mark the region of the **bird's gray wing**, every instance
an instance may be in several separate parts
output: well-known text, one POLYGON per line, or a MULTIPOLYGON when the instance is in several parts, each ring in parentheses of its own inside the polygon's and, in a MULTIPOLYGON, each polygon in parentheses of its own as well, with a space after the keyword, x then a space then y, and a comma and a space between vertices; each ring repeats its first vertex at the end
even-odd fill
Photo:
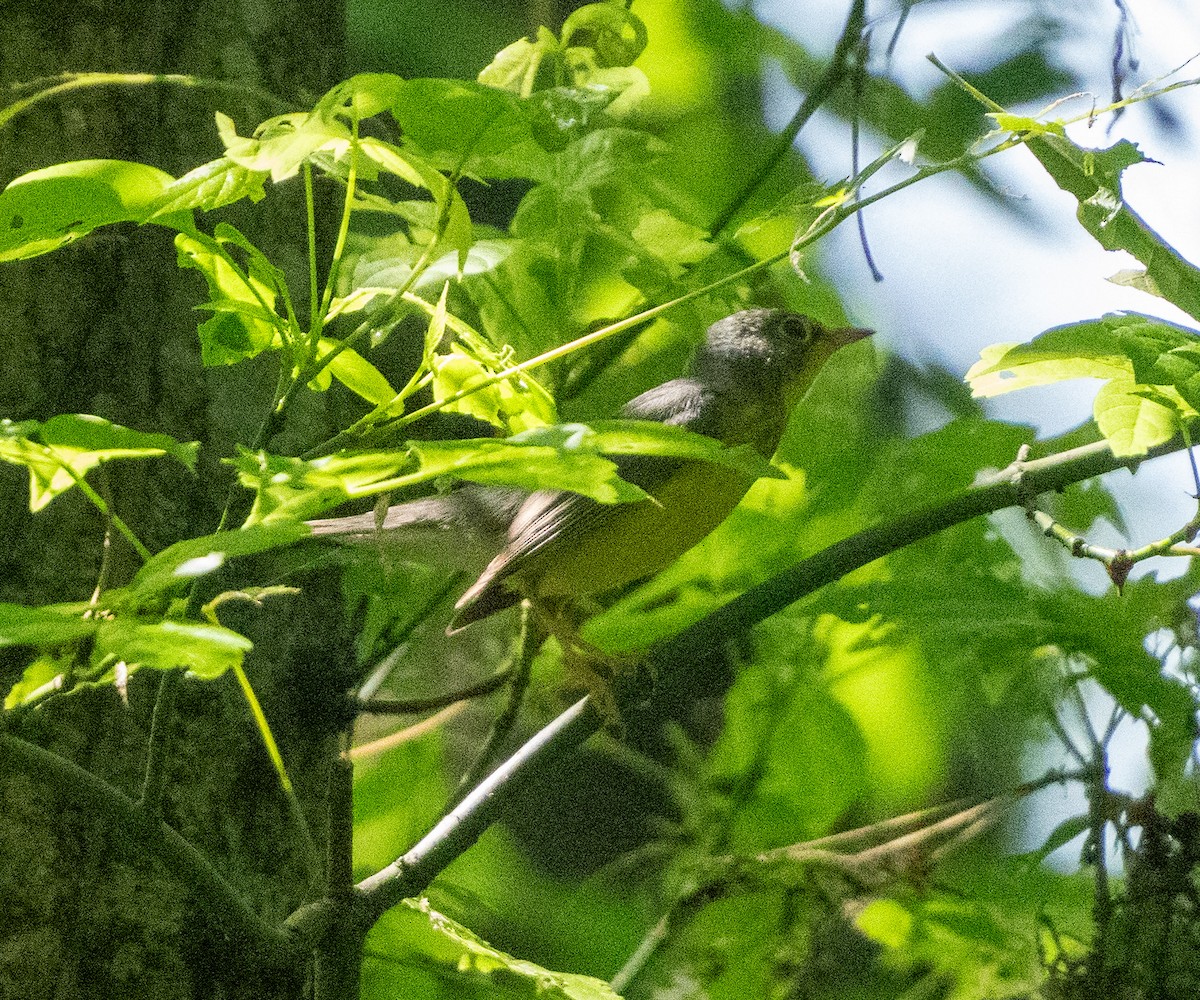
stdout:
MULTIPOLYGON (((504 585, 506 580, 527 565, 534 556, 560 537, 581 537, 592 532, 602 532, 622 505, 604 504, 570 491, 544 491, 533 494, 519 509, 509 531, 506 545, 457 603, 458 614, 450 627, 455 630, 518 602, 520 596, 504 585)), ((710 395, 702 384, 693 379, 681 378, 656 386, 632 400, 619 412, 622 419, 648 420, 692 429, 703 422, 710 395)), ((680 467, 680 459, 643 455, 613 456, 619 476, 651 494, 680 467)))

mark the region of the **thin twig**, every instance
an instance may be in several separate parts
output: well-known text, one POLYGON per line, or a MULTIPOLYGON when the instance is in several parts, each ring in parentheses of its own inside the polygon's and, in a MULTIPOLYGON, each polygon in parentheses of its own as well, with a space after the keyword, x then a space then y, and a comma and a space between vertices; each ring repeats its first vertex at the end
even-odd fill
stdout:
POLYGON ((447 805, 448 809, 458 804, 485 775, 516 722, 532 672, 532 663, 545 637, 532 621, 530 607, 527 603, 522 606, 522 617, 513 666, 504 673, 512 679, 509 696, 504 708, 496 718, 483 745, 472 763, 463 774, 447 805))
POLYGON ((506 668, 481 681, 458 690, 435 695, 402 699, 374 698, 360 700, 356 704, 357 710, 362 713, 395 715, 400 714, 416 714, 439 710, 457 702, 471 700, 489 695, 508 683, 513 676, 513 669, 506 668))
POLYGON ((846 22, 826 70, 807 94, 796 112, 776 140, 769 154, 712 222, 710 232, 714 237, 725 229, 731 220, 790 150, 795 139, 803 127, 846 75, 848 58, 859 42, 865 21, 865 0, 854 0, 846 22))

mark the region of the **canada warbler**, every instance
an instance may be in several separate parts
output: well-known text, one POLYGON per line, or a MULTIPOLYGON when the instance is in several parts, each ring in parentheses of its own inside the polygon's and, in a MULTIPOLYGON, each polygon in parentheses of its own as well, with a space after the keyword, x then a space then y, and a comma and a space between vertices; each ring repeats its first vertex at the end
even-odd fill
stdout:
MULTIPOLYGON (((310 522, 315 534, 365 542, 372 538, 429 551, 429 543, 454 555, 439 561, 462 569, 482 550, 499 551, 457 602, 451 633, 527 598, 553 618, 578 598, 607 593, 661 570, 712 531, 736 507, 754 479, 726 465, 696 460, 636 455, 614 458, 620 477, 643 488, 652 499, 610 506, 568 491, 541 491, 530 494, 495 488, 465 488, 448 495, 394 505, 377 528, 372 514, 310 522)), ((727 445, 750 445, 770 459, 779 444, 793 406, 802 398, 826 360, 841 347, 871 335, 871 330, 850 327, 830 329, 805 316, 776 309, 749 309, 715 322, 693 357, 687 374, 642 393, 621 409, 622 418, 656 421, 712 437, 727 445)))
MULTIPOLYGON (((657 573, 706 536, 730 514, 753 483, 753 478, 726 465, 702 461, 637 455, 615 458, 620 477, 644 489, 652 499, 610 506, 568 491, 542 491, 531 494, 515 513, 503 547, 459 600, 448 632, 453 632, 526 598, 550 610, 583 597, 605 593, 657 573)), ((778 446, 793 406, 801 399, 828 358, 841 347, 870 335, 871 331, 857 328, 828 329, 806 316, 775 309, 749 309, 715 322, 693 357, 687 375, 652 388, 630 401, 620 412, 622 418, 656 421, 712 437, 728 445, 751 445, 769 460, 778 446)))

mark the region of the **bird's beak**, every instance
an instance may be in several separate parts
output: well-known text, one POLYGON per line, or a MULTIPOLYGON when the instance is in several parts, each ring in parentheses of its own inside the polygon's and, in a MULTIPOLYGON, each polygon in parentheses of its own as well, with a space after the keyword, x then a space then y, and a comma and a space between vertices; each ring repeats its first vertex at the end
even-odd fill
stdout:
POLYGON ((844 327, 829 331, 830 339, 835 350, 872 336, 875 331, 866 328, 844 327))

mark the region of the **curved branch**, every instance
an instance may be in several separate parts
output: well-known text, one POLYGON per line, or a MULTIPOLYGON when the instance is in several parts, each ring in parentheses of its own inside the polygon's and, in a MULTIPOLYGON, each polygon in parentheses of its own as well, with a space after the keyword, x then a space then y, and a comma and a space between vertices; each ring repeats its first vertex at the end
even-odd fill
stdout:
POLYGON ((27 773, 33 774, 53 787, 63 797, 81 801, 108 817, 122 834, 138 841, 197 896, 202 906, 240 954, 259 966, 278 967, 300 961, 305 954, 303 942, 264 920, 193 844, 164 822, 152 818, 135 801, 99 777, 59 755, 7 733, 0 733, 0 761, 15 759, 27 773))
POLYGON ((583 742, 600 727, 601 717, 591 704, 590 696, 577 702, 542 729, 502 765, 480 783, 412 848, 385 868, 363 880, 356 886, 357 904, 365 922, 371 923, 392 906, 423 891, 441 871, 473 845, 496 818, 505 800, 500 792, 533 774, 553 765, 557 760, 583 742))
MULTIPOLYGON (((702 656, 803 597, 882 556, 955 525, 1023 502, 1029 495, 1059 490, 1069 485, 1185 448, 1178 439, 1138 457, 1117 457, 1103 441, 1030 462, 1017 462, 949 500, 864 530, 813 555, 745 593, 652 650, 632 698, 649 696, 652 677, 662 678, 676 670, 685 669, 702 656)), ((392 905, 423 891, 442 870, 474 844, 501 812, 507 787, 546 770, 597 731, 603 720, 586 697, 551 722, 478 786, 403 856, 355 886, 357 917, 368 925, 392 905)), ((320 915, 315 911, 304 916, 313 920, 320 915)))
POLYGON ((974 484, 954 498, 861 531, 809 557, 742 594, 658 647, 650 665, 661 675, 680 668, 802 598, 881 557, 958 524, 1009 507, 1023 506, 1028 496, 1061 490, 1067 486, 1183 449, 1184 443, 1177 439, 1142 456, 1115 457, 1106 442, 1098 442, 1033 461, 1017 462, 974 484))

